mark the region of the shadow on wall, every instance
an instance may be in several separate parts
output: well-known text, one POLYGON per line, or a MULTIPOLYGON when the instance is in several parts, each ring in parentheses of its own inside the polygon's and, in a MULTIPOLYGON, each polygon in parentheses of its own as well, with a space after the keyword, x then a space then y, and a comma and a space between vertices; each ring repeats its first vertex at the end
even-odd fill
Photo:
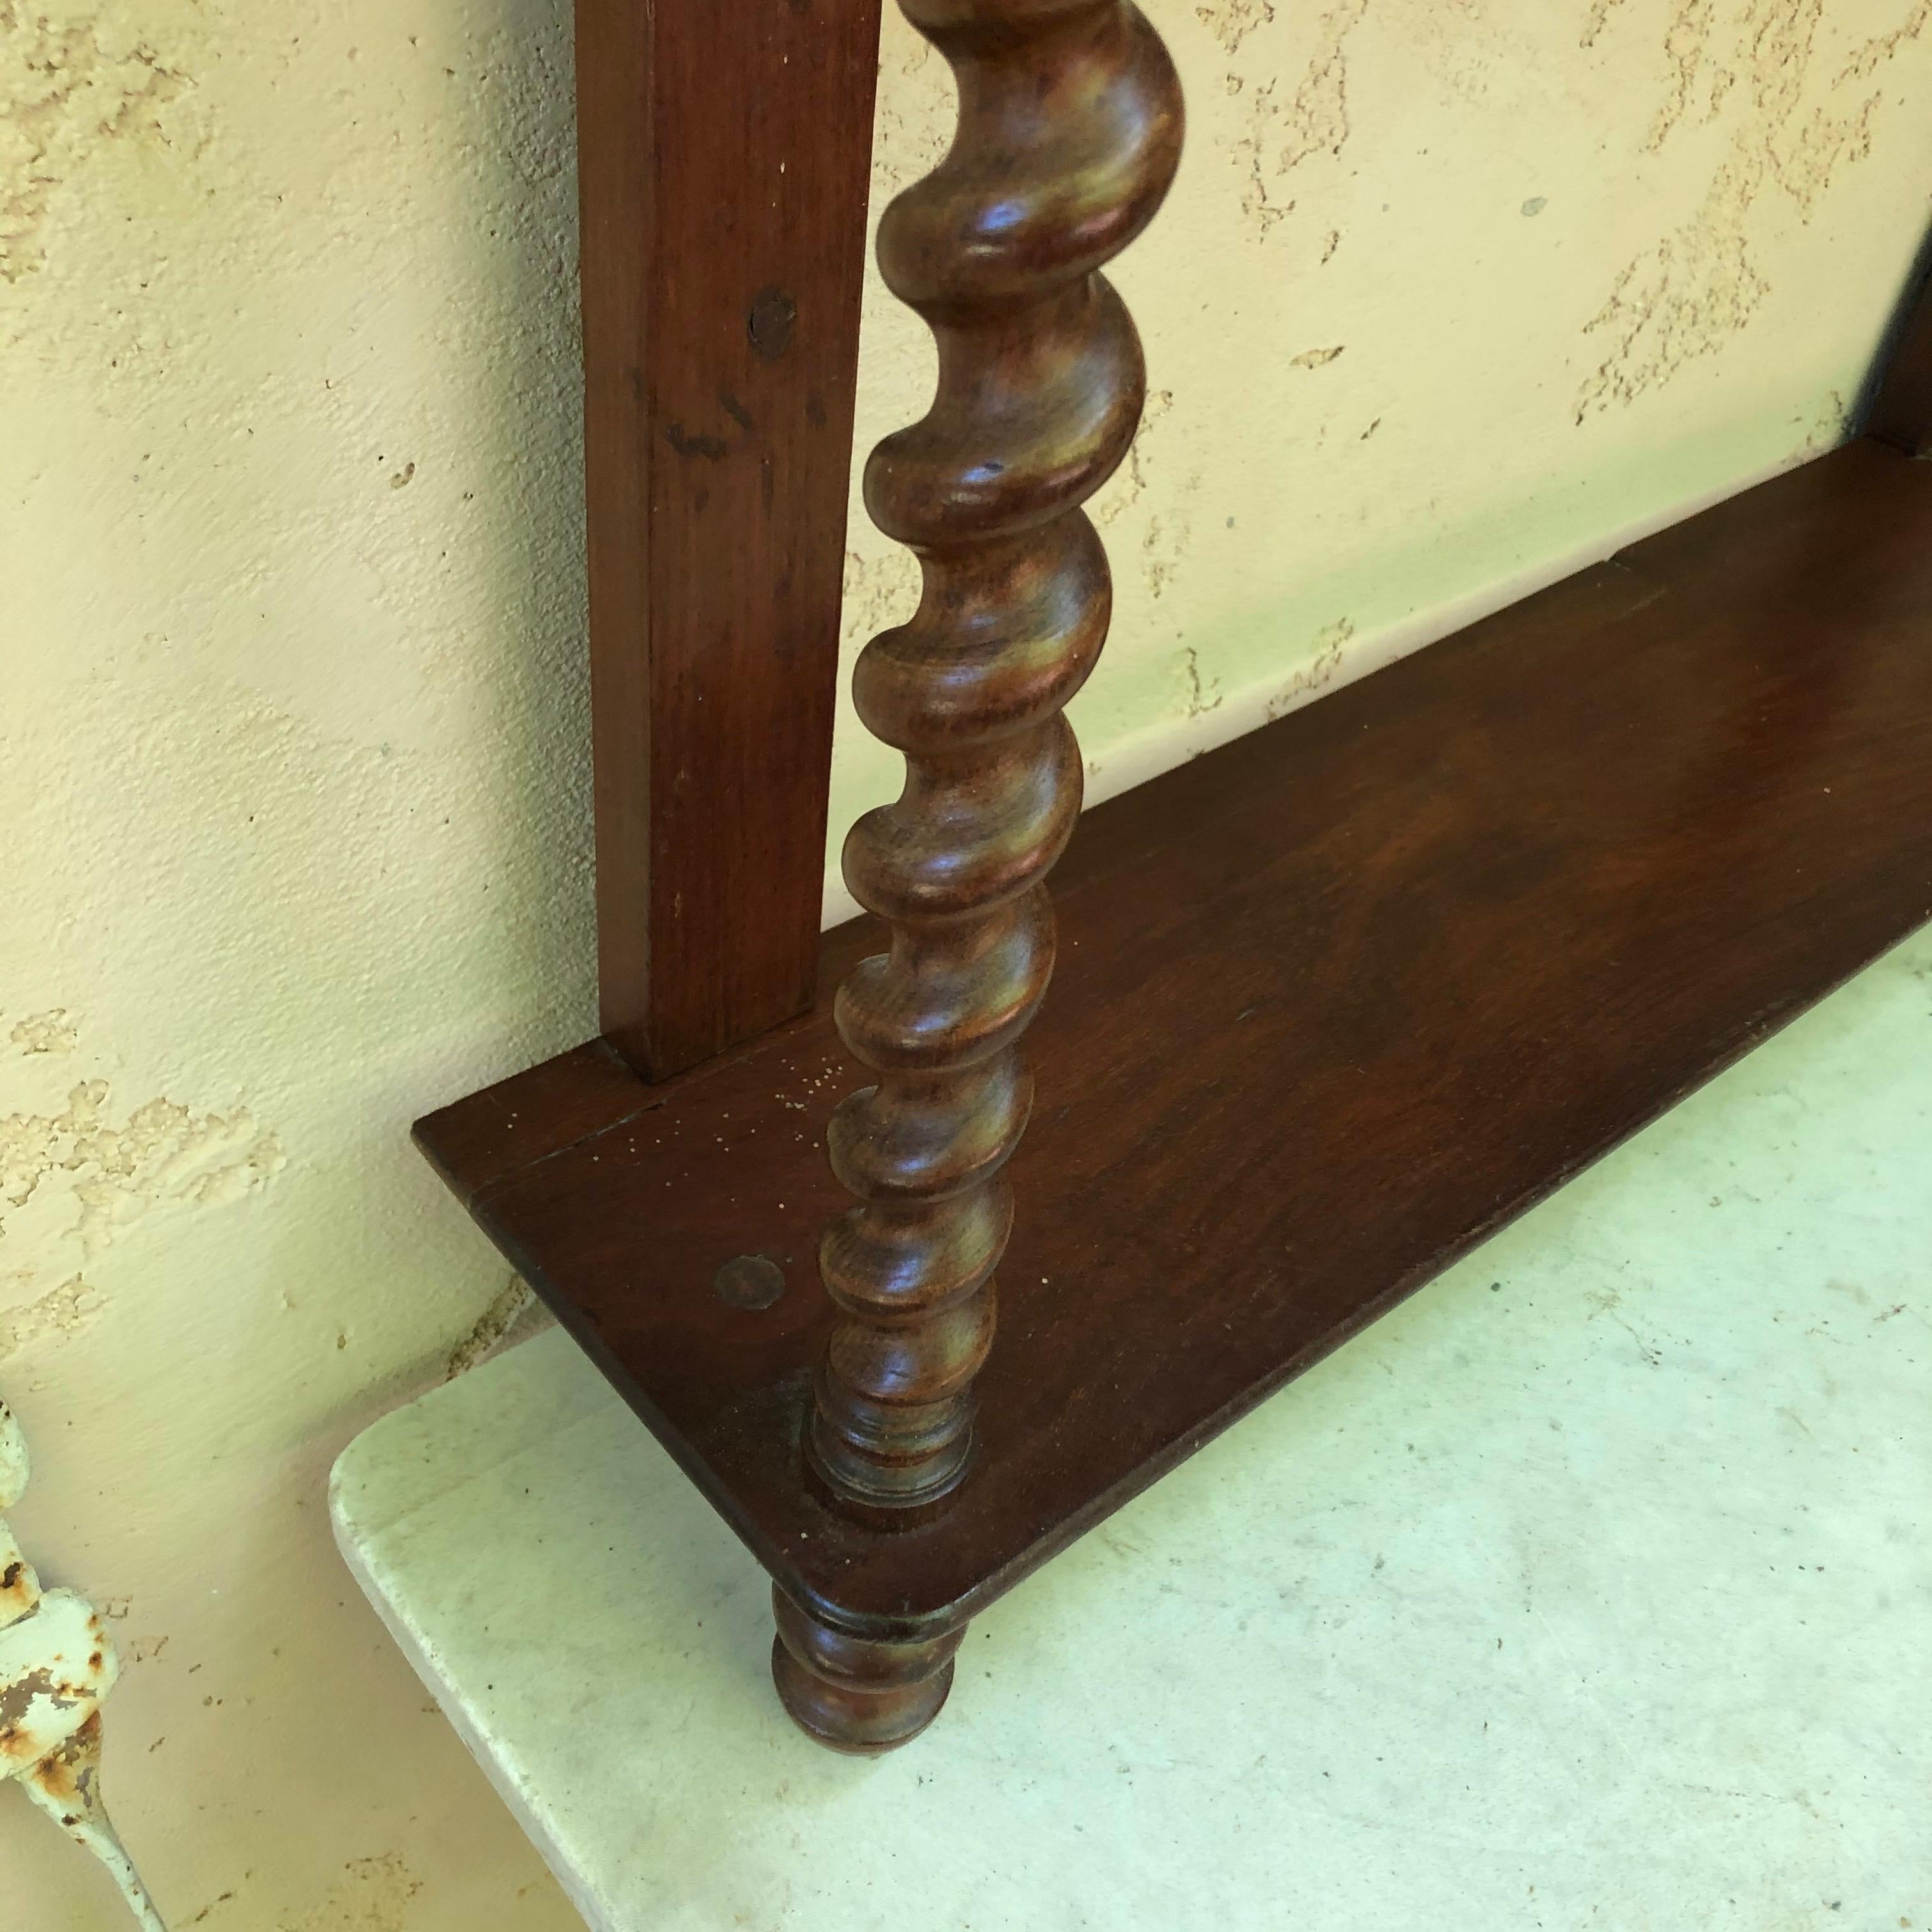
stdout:
POLYGON ((1860 388, 1851 413, 1856 431, 1863 432, 1868 424, 1884 376, 1900 352, 1907 328, 1932 285, 1932 226, 1929 228, 1888 323, 1883 340, 1860 388))
MULTIPOLYGON (((500 793, 470 801, 495 845, 490 890, 472 908, 507 1011, 527 1006, 534 992, 548 1014, 552 1050, 596 1032, 590 752, 572 33, 569 0, 491 0, 471 10, 476 70, 449 100, 472 165, 440 178, 454 288, 483 292, 461 326, 446 406, 449 442, 473 482, 462 498, 474 604, 490 626, 486 646, 472 658, 500 793)), ((430 667, 474 648, 472 636, 454 628, 438 639, 430 667)), ((424 329, 440 352, 447 326, 430 291, 424 329)), ((522 1040, 507 1047, 504 1071, 528 1057, 522 1040)))

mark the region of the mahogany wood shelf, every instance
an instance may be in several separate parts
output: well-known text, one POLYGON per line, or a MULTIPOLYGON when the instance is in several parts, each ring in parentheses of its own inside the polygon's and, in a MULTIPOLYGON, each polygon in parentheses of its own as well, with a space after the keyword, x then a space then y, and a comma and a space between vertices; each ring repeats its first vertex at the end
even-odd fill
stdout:
POLYGON ((868 920, 826 936, 812 1011, 656 1086, 596 1041, 425 1118, 418 1141, 478 1222, 547 1300, 792 1599, 860 1636, 903 1640, 951 1630, 1210 1437, 1932 915, 1932 466, 1867 439, 1720 506, 1493 618, 1089 813, 1054 879, 1062 938, 1053 992, 1030 1036, 1041 1102, 1012 1168, 1022 1208, 1000 1274, 1000 1337, 979 1380, 978 1450, 968 1478, 938 1520, 896 1532, 865 1528, 818 1499, 801 1446, 832 1313, 815 1268, 820 1231, 844 1203, 823 1146, 827 1118, 851 1076, 830 1016, 830 989, 880 939, 868 920), (778 1264, 784 1291, 763 1309, 720 1294, 720 1268, 748 1255, 778 1264))

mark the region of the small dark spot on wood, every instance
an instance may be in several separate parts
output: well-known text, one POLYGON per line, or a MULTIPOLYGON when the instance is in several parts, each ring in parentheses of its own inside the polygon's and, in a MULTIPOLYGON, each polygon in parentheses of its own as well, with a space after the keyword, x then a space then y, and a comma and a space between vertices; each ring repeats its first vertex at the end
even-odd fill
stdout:
POLYGON ((754 351, 766 361, 775 361, 783 356, 790 344, 797 315, 796 303, 787 291, 772 285, 759 291, 754 298, 748 318, 748 331, 754 351))
POLYGON ((718 438, 707 434, 688 435, 681 423, 674 419, 666 424, 664 436, 673 448, 680 455, 699 457, 713 462, 723 460, 728 453, 725 444, 718 438))
POLYGON ((721 386, 718 392, 720 405, 748 436, 755 434, 756 426, 754 418, 743 405, 729 389, 721 386))
POLYGON ((823 400, 820 395, 814 392, 808 395, 806 404, 806 413, 808 422, 814 427, 824 427, 827 421, 827 413, 823 400))
POLYGON ((768 1309, 782 1297, 786 1284, 784 1273, 772 1260, 763 1255, 739 1256, 722 1264, 714 1277, 714 1288, 720 1300, 733 1307, 754 1311, 768 1309))

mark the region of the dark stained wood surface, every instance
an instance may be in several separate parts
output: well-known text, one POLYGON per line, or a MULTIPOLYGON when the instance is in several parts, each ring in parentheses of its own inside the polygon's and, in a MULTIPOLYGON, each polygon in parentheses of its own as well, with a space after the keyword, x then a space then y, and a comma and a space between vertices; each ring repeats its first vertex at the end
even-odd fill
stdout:
POLYGON ((603 1030, 640 1070, 662 1078, 807 1007, 814 990, 879 14, 878 0, 719 8, 711 0, 578 0, 577 37, 599 968, 603 1030))
POLYGON ((1082 504, 1125 458, 1140 418, 1146 386, 1141 345, 1124 302, 1100 272, 1154 218, 1179 165, 1184 122, 1180 86, 1162 40, 1125 0, 985 0, 963 15, 953 0, 901 0, 907 16, 947 58, 959 90, 958 136, 937 169, 895 200, 879 225, 884 279, 932 328, 940 377, 928 412, 880 442, 866 466, 866 501, 875 522, 920 557, 923 595, 914 616, 868 643, 853 678, 859 716, 906 760, 901 797, 861 817, 844 844, 844 875, 858 903, 887 922, 891 945, 847 978, 834 1009, 859 1082, 830 1124, 832 1167, 855 1199, 828 1226, 820 1250, 820 1278, 842 1317, 829 1339, 808 1445, 814 1474, 853 1514, 927 1509, 962 1481, 973 1454, 973 1382, 993 1342, 998 1267, 1014 1214, 1006 1165, 1024 1130, 1034 1096, 1021 1042, 1054 973, 1056 927, 1046 881, 1080 815, 1083 768, 1064 710, 1100 658, 1112 607, 1107 556, 1082 504))
MULTIPOLYGON (((842 1060, 826 1007, 653 1090, 586 1048, 428 1118, 418 1133, 480 1222, 547 1297, 795 1602, 880 1638, 933 1633, 972 1613, 1274 1390, 1932 915, 1932 470, 1869 440, 1847 446, 1089 814, 1057 877, 1063 936, 1053 995, 1034 1033, 1043 1103, 1012 1166, 1022 1211, 1003 1279, 1002 1340, 979 1382, 980 1455, 939 1520, 897 1534, 856 1527, 813 1498, 801 1468, 811 1376, 832 1316, 813 1269, 818 1228, 840 1198, 822 1144, 842 1060), (779 1262, 788 1290, 760 1312, 728 1306, 712 1286, 721 1263, 749 1252, 779 1262)), ((862 921, 826 938, 826 984, 877 940, 862 921)))
POLYGON ((1888 359, 1881 374, 1868 424, 1870 432, 1913 457, 1932 456, 1932 242, 1922 259, 1920 278, 1894 340, 1888 345, 1888 359))

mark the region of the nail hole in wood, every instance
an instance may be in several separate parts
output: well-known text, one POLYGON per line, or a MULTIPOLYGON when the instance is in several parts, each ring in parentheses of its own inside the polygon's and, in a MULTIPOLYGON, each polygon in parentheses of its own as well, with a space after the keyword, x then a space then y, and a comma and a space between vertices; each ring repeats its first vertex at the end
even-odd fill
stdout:
POLYGON ((721 1266, 714 1278, 714 1288, 719 1298, 730 1306, 749 1310, 761 1310, 772 1306, 784 1293, 786 1280, 781 1268, 763 1255, 745 1255, 734 1258, 721 1266))
POLYGON ((784 354, 790 344, 797 314, 796 302, 785 291, 772 286, 760 291, 754 296, 748 319, 748 330, 754 348, 764 359, 774 362, 784 354))

